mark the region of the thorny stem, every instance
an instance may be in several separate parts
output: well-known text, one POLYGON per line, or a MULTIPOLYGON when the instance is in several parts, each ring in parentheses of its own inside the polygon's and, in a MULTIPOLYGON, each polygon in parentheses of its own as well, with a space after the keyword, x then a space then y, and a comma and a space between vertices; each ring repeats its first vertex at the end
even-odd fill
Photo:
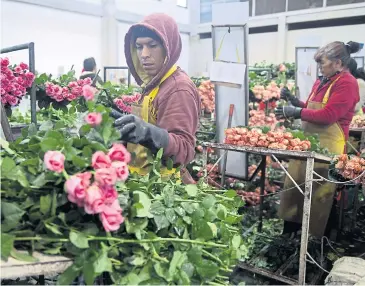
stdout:
MULTIPOLYGON (((228 248, 228 245, 219 244, 186 239, 172 238, 167 238, 145 239, 140 240, 126 239, 121 239, 113 237, 89 237, 89 241, 114 241, 118 244, 141 244, 145 243, 164 242, 170 242, 187 243, 200 245, 221 248, 228 248)), ((38 241, 38 240, 62 242, 69 242, 69 239, 65 238, 54 238, 32 237, 17 237, 14 241, 38 241)))
POLYGON ((213 255, 205 250, 202 250, 203 254, 204 254, 220 264, 220 265, 224 266, 223 262, 217 257, 213 255))

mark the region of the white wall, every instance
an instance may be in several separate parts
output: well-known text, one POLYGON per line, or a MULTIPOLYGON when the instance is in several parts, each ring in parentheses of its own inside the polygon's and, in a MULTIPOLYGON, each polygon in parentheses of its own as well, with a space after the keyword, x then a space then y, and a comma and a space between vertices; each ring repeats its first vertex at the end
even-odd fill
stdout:
MULTIPOLYGON (((295 62, 295 46, 303 46, 303 43, 316 43, 317 47, 333 41, 342 41, 346 42, 350 40, 365 43, 365 24, 298 30, 287 30, 287 24, 310 21, 365 15, 365 3, 358 3, 359 4, 333 6, 331 7, 311 9, 253 17, 249 18, 248 27, 261 27, 274 25, 278 25, 278 32, 263 33, 257 34, 250 34, 248 40, 249 52, 248 56, 250 65, 264 61, 277 64, 283 61, 290 62, 295 62)), ((191 43, 190 64, 190 75, 200 75, 205 72, 209 71, 209 66, 212 59, 212 39, 196 39, 196 37, 192 37, 190 43, 191 43)), ((211 32, 211 23, 199 24, 192 30, 198 34, 211 32)), ((359 55, 365 55, 364 49, 359 55)), ((195 14, 200 12, 196 10, 195 14)), ((192 12, 194 17, 194 11, 190 11, 192 12)))
MULTIPOLYGON (((79 73, 82 68, 82 63, 84 58, 93 56, 99 64, 101 60, 101 18, 93 16, 84 15, 33 5, 16 2, 2 1, 1 22, 1 48, 31 42, 35 42, 35 48, 36 70, 40 72, 48 72, 57 75, 61 68, 59 67, 64 67, 65 73, 73 64, 75 70, 79 73)), ((26 50, 7 54, 12 63, 17 63, 21 61, 28 62, 28 56, 26 50)))
POLYGON ((173 17, 179 23, 186 24, 190 24, 189 17, 189 9, 177 6, 177 0, 117 0, 117 8, 122 11, 126 11, 143 15, 147 15, 153 13, 164 13, 168 14, 173 17))
POLYGON ((286 54, 286 62, 295 62, 295 48, 302 41, 303 37, 308 37, 309 34, 313 38, 315 42, 320 42, 319 46, 321 46, 334 41, 343 41, 341 42, 355 41, 365 43, 365 24, 360 25, 355 25, 332 27, 319 28, 313 29, 287 31, 286 54))

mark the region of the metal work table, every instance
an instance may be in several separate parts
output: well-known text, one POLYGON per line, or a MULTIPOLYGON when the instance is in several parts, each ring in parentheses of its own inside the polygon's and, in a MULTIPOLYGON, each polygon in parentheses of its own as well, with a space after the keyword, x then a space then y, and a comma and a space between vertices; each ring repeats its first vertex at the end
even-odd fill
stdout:
POLYGON ((350 128, 349 132, 351 136, 352 135, 356 135, 361 134, 360 150, 358 151, 362 152, 360 151, 365 148, 365 128, 350 128))
POLYGON ((20 261, 10 257, 7 262, 1 261, 1 279, 15 279, 19 277, 40 276, 45 275, 49 276, 53 276, 64 272, 73 262, 72 260, 66 257, 62 256, 56 256, 46 255, 36 252, 32 255, 39 261, 35 262, 28 262, 20 261))
MULTIPOLYGON (((207 164, 208 158, 207 148, 219 149, 228 151, 243 152, 261 155, 262 159, 261 162, 249 180, 256 176, 261 169, 261 180, 260 203, 259 226, 260 231, 262 226, 263 206, 265 182, 266 160, 266 156, 271 156, 276 160, 276 158, 289 158, 303 161, 307 161, 306 170, 305 188, 303 193, 304 197, 302 229, 299 265, 299 274, 298 285, 305 285, 306 267, 306 261, 308 242, 308 233, 310 217, 311 201, 311 196, 313 181, 314 162, 325 163, 330 163, 332 158, 310 151, 292 151, 245 146, 240 146, 217 143, 203 143, 204 168, 207 164)), ((271 278, 276 276, 279 277, 273 273, 266 271, 260 271, 261 274, 271 278), (264 275, 268 272, 271 275, 264 275)), ((290 176, 289 177, 296 186, 299 191, 303 192, 290 176)), ((293 282, 293 279, 287 278, 287 282, 293 282)), ((283 168, 284 172, 288 175, 287 171, 283 168)))

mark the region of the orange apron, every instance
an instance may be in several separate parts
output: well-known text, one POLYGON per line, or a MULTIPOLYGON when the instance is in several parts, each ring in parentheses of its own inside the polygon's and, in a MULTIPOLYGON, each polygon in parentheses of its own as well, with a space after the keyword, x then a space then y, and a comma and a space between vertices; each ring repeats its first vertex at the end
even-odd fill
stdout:
MULTIPOLYGON (((328 182, 313 182, 310 222, 309 230, 312 235, 318 237, 323 236, 332 206, 336 185, 328 182)), ((345 135, 338 123, 327 125, 319 125, 302 121, 302 127, 304 132, 308 134, 318 134, 321 146, 327 148, 332 154, 343 154, 346 143, 345 135)), ((279 217, 284 220, 298 223, 302 223, 304 197, 296 188, 290 178, 286 177, 284 185, 284 189, 293 188, 292 190, 281 193, 280 198, 280 205, 278 213, 279 217)), ((299 184, 304 184, 306 175, 306 162, 294 160, 290 160, 288 170, 293 179, 299 184)), ((307 108, 313 110, 317 110, 321 109, 326 105, 331 94, 331 90, 334 84, 339 78, 337 78, 328 88, 322 102, 314 102, 310 100, 314 97, 314 92, 310 97, 308 103, 307 108)), ((320 175, 326 178, 328 177, 328 169, 329 165, 324 163, 315 163, 314 170, 320 175)))
MULTIPOLYGON (((132 105, 132 114, 133 114, 141 118, 146 122, 156 125, 157 118, 156 111, 153 106, 152 102, 158 94, 160 85, 170 76, 177 70, 177 66, 175 64, 166 74, 161 80, 158 86, 153 89, 149 94, 144 97, 142 104, 136 104, 132 105)), ((148 161, 148 149, 143 146, 138 144, 128 143, 127 146, 128 151, 132 154, 132 161, 129 167, 130 173, 137 173, 140 175, 147 175, 150 171, 151 164, 148 161)), ((179 178, 179 173, 176 172, 176 168, 169 170, 165 167, 161 166, 160 172, 162 177, 168 177, 174 174, 179 178)))

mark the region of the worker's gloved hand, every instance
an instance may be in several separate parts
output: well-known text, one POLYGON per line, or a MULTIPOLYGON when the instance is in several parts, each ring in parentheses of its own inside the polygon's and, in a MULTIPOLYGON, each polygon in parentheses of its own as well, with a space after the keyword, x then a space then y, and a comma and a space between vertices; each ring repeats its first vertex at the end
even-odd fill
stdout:
POLYGON ((300 100, 298 98, 291 94, 291 93, 287 87, 283 87, 285 88, 282 88, 280 94, 280 98, 286 101, 291 103, 294 106, 299 107, 300 105, 300 100))
POLYGON ((169 143, 169 136, 167 131, 152 124, 148 123, 144 121, 140 118, 134 115, 128 114, 130 115, 125 115, 115 121, 114 126, 119 130, 121 137, 120 139, 127 142, 141 145, 147 148, 153 152, 153 153, 157 152, 160 148, 166 149, 169 143))
POLYGON ((112 107, 112 110, 109 115, 111 115, 109 116, 115 119, 118 119, 126 115, 124 114, 112 107))
POLYGON ((301 114, 302 108, 291 106, 286 106, 282 107, 279 107, 275 109, 275 114, 278 119, 299 119, 301 118, 301 114))

